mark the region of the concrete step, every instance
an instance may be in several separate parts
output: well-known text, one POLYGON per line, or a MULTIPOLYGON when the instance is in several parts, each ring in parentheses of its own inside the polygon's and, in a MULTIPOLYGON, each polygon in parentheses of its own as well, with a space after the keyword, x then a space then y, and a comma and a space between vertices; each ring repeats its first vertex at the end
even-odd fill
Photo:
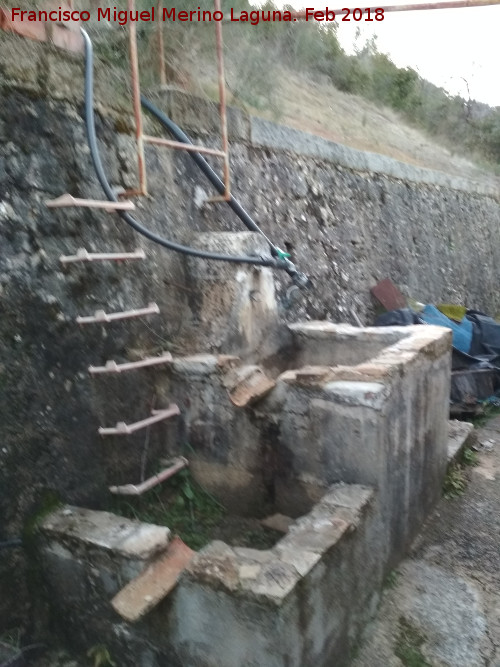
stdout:
POLYGON ((166 549, 170 539, 170 530, 166 527, 148 524, 118 516, 108 512, 98 511, 72 506, 65 506, 48 515, 41 525, 40 530, 48 541, 63 541, 78 551, 91 550, 122 557, 133 560, 147 561, 166 549))
POLYGON ((475 436, 474 432, 475 430, 472 423, 455 420, 449 420, 448 425, 449 429, 448 434, 448 462, 450 463, 458 458, 463 449, 474 440, 475 436))
POLYGON ((121 617, 130 622, 135 622, 146 614, 170 593, 177 583, 180 576, 195 554, 179 537, 174 537, 166 552, 137 577, 128 583, 111 601, 112 606, 121 617))

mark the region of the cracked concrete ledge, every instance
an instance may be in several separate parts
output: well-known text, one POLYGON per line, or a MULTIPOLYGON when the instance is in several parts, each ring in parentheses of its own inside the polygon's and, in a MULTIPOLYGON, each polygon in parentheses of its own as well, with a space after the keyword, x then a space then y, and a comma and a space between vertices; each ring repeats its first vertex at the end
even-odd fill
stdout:
POLYGON ((297 369, 286 371, 279 376, 278 382, 305 387, 323 387, 328 395, 353 405, 371 405, 380 407, 383 396, 383 385, 404 374, 412 364, 424 358, 434 361, 451 349, 451 332, 443 327, 418 325, 405 327, 369 327, 361 329, 350 325, 319 321, 313 321, 288 325, 298 352, 297 369), (332 365, 318 364, 318 360, 325 360, 332 365), (351 360, 353 365, 344 365, 351 360))
POLYGON ((148 560, 154 557, 167 548, 170 540, 170 529, 166 527, 153 525, 117 516, 109 512, 97 511, 71 506, 65 506, 48 515, 40 526, 41 533, 52 539, 59 540, 63 543, 68 542, 107 553, 117 554, 122 557, 137 560, 148 560))
POLYGON ((281 605, 298 584, 324 556, 340 542, 345 534, 355 530, 373 497, 373 490, 359 485, 336 484, 329 489, 311 511, 291 524, 288 532, 272 549, 266 550, 232 547, 220 541, 212 542, 194 557, 182 577, 217 589, 221 589, 260 601, 281 605))

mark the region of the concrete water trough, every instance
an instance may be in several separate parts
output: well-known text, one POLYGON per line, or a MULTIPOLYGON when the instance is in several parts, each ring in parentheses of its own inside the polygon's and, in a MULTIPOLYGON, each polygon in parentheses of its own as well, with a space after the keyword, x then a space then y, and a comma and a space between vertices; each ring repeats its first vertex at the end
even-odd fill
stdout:
MULTIPOLYGON (((213 541, 198 553, 183 554, 173 577, 171 536, 161 535, 162 547, 146 555, 116 553, 117 545, 103 545, 98 529, 88 531, 71 508, 45 519, 40 546, 54 606, 63 617, 73 639, 83 647, 99 641, 108 646, 120 665, 140 666, 295 667, 346 665, 363 627, 375 611, 384 577, 400 559, 438 497, 447 461, 447 422, 450 374, 450 332, 439 327, 359 328, 325 322, 291 324, 281 372, 261 369, 248 401, 231 402, 231 392, 243 378, 248 386, 249 369, 236 358, 202 354, 173 361, 162 381, 162 388, 181 408, 180 430, 191 446, 190 466, 194 478, 242 516, 259 516, 273 511, 288 517, 286 534, 267 550, 213 541), (122 588, 137 577, 125 609, 115 602, 122 588), (151 604, 151 581, 166 592, 151 604), (261 370, 268 380, 263 389, 261 370), (168 575, 171 586, 161 580, 168 575)), ((131 527, 127 520, 106 513, 106 521, 125 526, 124 530, 162 530, 151 527, 131 527)), ((168 445, 170 455, 180 454, 179 440, 168 445)))

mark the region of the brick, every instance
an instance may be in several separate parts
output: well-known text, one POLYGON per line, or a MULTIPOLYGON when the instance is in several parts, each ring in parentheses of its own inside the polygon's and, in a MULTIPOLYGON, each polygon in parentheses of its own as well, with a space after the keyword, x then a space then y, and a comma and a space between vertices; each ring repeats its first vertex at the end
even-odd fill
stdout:
POLYGON ((11 32, 23 37, 24 37, 38 41, 47 41, 47 33, 45 23, 37 21, 23 21, 17 20, 13 21, 11 17, 11 13, 8 9, 0 8, 0 28, 7 32, 11 32))
POLYGON ((240 408, 251 404, 262 398, 273 389, 276 384, 275 381, 267 377, 263 370, 257 366, 245 366, 235 370, 230 382, 229 396, 232 403, 240 408))
POLYGON ((112 606, 121 617, 130 622, 134 622, 140 619, 152 609, 171 592, 176 585, 182 573, 195 554, 180 538, 175 537, 171 542, 166 553, 146 568, 144 572, 127 584, 111 601, 112 606))

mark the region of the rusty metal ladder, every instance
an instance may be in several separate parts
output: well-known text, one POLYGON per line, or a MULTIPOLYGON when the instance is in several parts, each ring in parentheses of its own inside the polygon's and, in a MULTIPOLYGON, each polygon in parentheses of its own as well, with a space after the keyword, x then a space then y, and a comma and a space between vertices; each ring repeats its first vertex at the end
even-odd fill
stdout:
MULTIPOLYGON (((166 409, 152 410, 150 416, 131 424, 121 421, 113 427, 100 427, 97 432, 102 436, 130 435, 140 430, 180 414, 179 407, 172 402, 166 409)), ((92 253, 81 247, 74 255, 62 255, 58 260, 64 265, 69 265, 107 261, 115 261, 119 262, 143 260, 147 257, 143 249, 137 249, 131 252, 114 252, 92 253)), ((188 465, 188 461, 183 457, 177 457, 168 467, 137 485, 133 484, 109 487, 110 492, 119 495, 140 495, 157 485, 188 465)), ((173 359, 169 352, 164 352, 158 356, 145 358, 134 362, 119 363, 109 359, 104 366, 89 366, 88 370, 91 376, 126 372, 132 370, 171 363, 173 359)), ((142 308, 110 313, 98 309, 93 315, 77 316, 75 321, 80 325, 97 323, 104 324, 115 321, 147 316, 161 313, 158 305, 153 302, 142 308)), ((77 207, 98 209, 106 211, 131 210, 136 209, 131 201, 117 202, 79 199, 67 194, 53 200, 45 201, 48 208, 77 207)))

